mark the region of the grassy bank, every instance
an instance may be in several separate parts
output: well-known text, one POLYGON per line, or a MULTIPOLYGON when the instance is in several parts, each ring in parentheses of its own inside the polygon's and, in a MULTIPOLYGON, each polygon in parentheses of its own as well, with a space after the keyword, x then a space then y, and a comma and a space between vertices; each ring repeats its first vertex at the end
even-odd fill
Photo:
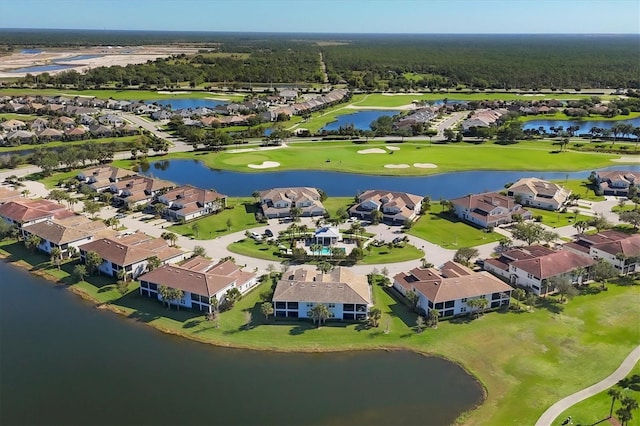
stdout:
MULTIPOLYGON (((607 391, 603 391, 571 407, 558 416, 554 424, 561 424, 568 416, 572 416, 573 425, 594 425, 608 418, 612 401, 611 397, 607 395, 607 391)), ((640 401, 640 393, 631 389, 623 389, 616 386, 621 392, 623 396, 628 396, 640 401)), ((636 426, 640 425, 640 419, 636 410, 628 426, 636 426)), ((635 375, 640 375, 640 362, 632 370, 627 377, 635 375)), ((615 418, 615 410, 621 407, 618 400, 614 406, 613 418, 615 418)))
POLYGON ((184 236, 202 240, 214 238, 224 235, 256 227, 261 225, 256 221, 255 214, 257 209, 254 198, 244 197, 246 198, 231 197, 227 199, 227 208, 219 213, 207 216, 203 218, 197 219, 185 224, 171 226, 167 229, 184 236))
POLYGON ((542 120, 573 121, 577 122, 586 121, 616 121, 631 120, 640 117, 640 112, 631 112, 627 115, 617 115, 612 117, 608 117, 600 115, 593 115, 586 117, 576 117, 568 116, 560 111, 553 114, 543 114, 522 116, 518 119, 523 122, 542 120))
POLYGON ((202 91, 179 90, 174 93, 170 93, 163 91, 141 90, 119 90, 115 89, 93 90, 85 90, 49 89, 0 89, 0 96, 24 96, 28 95, 37 96, 64 96, 68 97, 81 96, 87 96, 105 99, 128 100, 134 101, 143 100, 141 101, 168 99, 204 98, 227 99, 231 101, 242 101, 245 95, 241 95, 222 93, 217 93, 202 91))
MULTIPOLYGON (((59 282, 69 285, 70 289, 107 308, 166 332, 217 345, 286 351, 318 351, 392 348, 413 350, 445 357, 461 364, 481 380, 488 392, 486 403, 464 417, 465 424, 532 424, 547 407, 563 397, 602 379, 613 371, 640 339, 639 328, 629 325, 638 323, 637 303, 640 296, 640 285, 609 285, 609 291, 582 295, 563 305, 547 298, 532 312, 504 312, 488 313, 475 320, 465 318, 440 323, 438 327, 416 335, 414 328, 416 316, 389 289, 373 285, 375 305, 383 311, 380 328, 364 329, 356 324, 316 328, 305 321, 264 320, 260 312, 260 294, 269 284, 263 284, 241 299, 232 310, 222 313, 216 327, 196 312, 168 310, 156 301, 139 296, 133 283, 126 295, 121 297, 107 278, 95 277, 73 285, 68 275, 73 265, 65 264, 61 271, 54 270, 59 282), (252 327, 246 327, 245 311, 253 313, 252 327)), ((51 271, 47 256, 28 254, 20 243, 5 242, 0 244, 0 253, 29 261, 31 269, 51 271)))
POLYGON ((209 168, 248 172, 262 172, 266 170, 250 169, 247 164, 260 164, 265 161, 277 162, 281 166, 266 171, 299 170, 316 170, 381 175, 427 175, 445 172, 479 170, 501 170, 574 171, 595 169, 613 165, 612 160, 621 156, 611 154, 570 151, 559 153, 557 147, 546 141, 524 142, 507 146, 490 143, 476 145, 467 143, 429 145, 428 142, 418 143, 414 142, 394 145, 400 150, 392 151, 385 148, 386 142, 377 141, 367 144, 357 144, 343 142, 294 143, 285 148, 258 152, 232 153, 227 152, 199 154, 189 152, 172 154, 171 158, 194 158, 204 162, 209 168), (385 153, 362 154, 357 152, 373 148, 382 149, 385 153), (436 168, 424 168, 414 167, 416 163, 436 164, 436 168), (386 168, 388 164, 407 164, 406 168, 386 168))
MULTIPOLYGON (((0 147, 0 153, 8 153, 21 154, 21 151, 27 150, 31 150, 39 148, 47 149, 52 148, 80 145, 83 145, 87 143, 94 144, 104 144, 108 143, 123 144, 127 144, 135 141, 140 137, 136 135, 137 136, 130 136, 102 138, 73 141, 55 141, 38 144, 24 144, 17 146, 6 146, 0 147)), ((129 147, 118 147, 118 149, 126 150, 129 147)))

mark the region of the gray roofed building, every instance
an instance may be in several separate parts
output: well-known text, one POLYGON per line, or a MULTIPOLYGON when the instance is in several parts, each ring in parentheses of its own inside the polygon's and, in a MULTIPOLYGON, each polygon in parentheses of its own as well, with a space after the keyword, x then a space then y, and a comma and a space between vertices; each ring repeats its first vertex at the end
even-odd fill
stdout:
POLYGON ((259 192, 261 206, 265 217, 270 218, 289 217, 291 208, 294 207, 300 208, 303 216, 320 216, 324 215, 326 211, 321 201, 321 197, 320 193, 316 188, 304 187, 290 187, 286 188, 275 188, 268 190, 259 192))

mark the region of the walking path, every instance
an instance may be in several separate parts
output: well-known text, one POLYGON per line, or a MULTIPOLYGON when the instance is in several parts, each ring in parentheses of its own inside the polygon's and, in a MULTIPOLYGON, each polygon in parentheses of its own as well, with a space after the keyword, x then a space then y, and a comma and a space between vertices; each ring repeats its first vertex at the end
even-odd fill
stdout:
POLYGON ((601 381, 580 391, 566 397, 556 403, 546 410, 536 423, 536 426, 550 426, 560 414, 572 406, 586 399, 611 387, 624 378, 640 360, 640 346, 637 346, 625 359, 618 368, 612 374, 601 381))

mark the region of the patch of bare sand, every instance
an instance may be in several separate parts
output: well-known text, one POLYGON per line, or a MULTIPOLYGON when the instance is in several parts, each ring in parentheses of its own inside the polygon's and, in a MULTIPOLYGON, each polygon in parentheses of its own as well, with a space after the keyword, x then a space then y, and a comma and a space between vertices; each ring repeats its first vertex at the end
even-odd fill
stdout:
POLYGON ((610 160, 614 162, 629 163, 633 163, 640 164, 640 156, 623 156, 617 159, 612 159, 610 160))
POLYGON ((415 163, 414 162, 413 167, 420 168, 430 169, 431 168, 435 168, 439 167, 435 164, 431 163, 415 163))
POLYGON ((388 153, 384 150, 379 148, 372 148, 368 149, 362 150, 357 151, 358 154, 384 154, 388 153))
POLYGON ((383 167, 391 169, 401 169, 408 168, 411 166, 407 164, 387 164, 383 167))
POLYGON ((261 164, 248 164, 248 167, 254 169, 263 169, 279 167, 280 163, 279 162, 269 161, 265 161, 261 164))
POLYGON ((391 151, 399 151, 400 149, 399 147, 393 146, 385 146, 385 148, 391 151))

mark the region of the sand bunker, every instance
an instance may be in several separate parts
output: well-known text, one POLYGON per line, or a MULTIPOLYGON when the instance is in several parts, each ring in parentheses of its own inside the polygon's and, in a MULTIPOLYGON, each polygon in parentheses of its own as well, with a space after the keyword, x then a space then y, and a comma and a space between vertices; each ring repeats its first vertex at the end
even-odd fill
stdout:
POLYGON ((640 164, 640 156, 633 156, 635 157, 628 156, 624 156, 617 159, 613 159, 610 161, 616 162, 631 163, 635 163, 640 164))
POLYGON ((391 151, 399 151, 400 149, 399 147, 391 146, 385 146, 385 148, 391 151))
POLYGON ((184 91, 159 91, 156 93, 161 94, 176 94, 174 95, 183 94, 189 94, 192 92, 184 91))
POLYGON ((257 169, 262 169, 279 167, 280 163, 279 162, 269 161, 265 161, 261 164, 248 164, 249 169, 250 168, 257 169))
POLYGON ((387 164, 383 167, 393 169, 399 169, 408 168, 411 166, 407 164, 387 164))
POLYGON ((379 148, 373 148, 369 149, 361 150, 357 151, 358 154, 384 154, 388 153, 384 150, 379 148))
POLYGON ((439 167, 435 164, 431 163, 415 163, 414 162, 413 167, 420 168, 424 168, 426 169, 431 168, 435 168, 439 167))

